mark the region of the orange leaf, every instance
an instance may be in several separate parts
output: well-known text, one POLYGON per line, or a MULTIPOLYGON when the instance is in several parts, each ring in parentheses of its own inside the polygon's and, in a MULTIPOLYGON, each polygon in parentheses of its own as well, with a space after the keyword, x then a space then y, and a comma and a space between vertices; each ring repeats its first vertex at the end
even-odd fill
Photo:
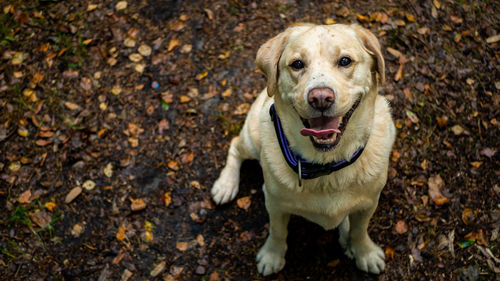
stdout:
POLYGON ((21 203, 25 203, 27 204, 31 203, 31 192, 29 189, 24 192, 18 197, 18 202, 21 203))
POLYGON ((126 233, 125 235, 125 230, 126 230, 125 226, 122 224, 119 228, 118 233, 117 231, 115 238, 116 236, 117 240, 122 241, 127 238, 126 233))
POLYGON ((188 242, 178 242, 176 243, 176 247, 179 251, 183 252, 187 250, 189 246, 188 242))
POLYGON ((44 146, 48 145, 52 143, 52 141, 48 140, 39 139, 35 141, 36 145, 40 146, 44 146))
POLYGON ((131 204, 131 210, 134 211, 138 211, 142 210, 146 208, 146 204, 144 200, 142 198, 136 199, 130 198, 131 204))
POLYGON ((56 203, 52 202, 47 202, 44 204, 45 208, 46 208, 50 211, 52 212, 57 206, 56 203))
POLYGON ((184 153, 181 157, 181 160, 184 164, 192 162, 192 161, 194 158, 194 153, 192 152, 188 153, 184 153))
POLYGON ((246 210, 250 207, 251 203, 251 196, 247 196, 245 197, 239 198, 237 201, 237 206, 242 209, 246 210))
POLYGON ((171 51, 180 45, 180 44, 179 40, 175 39, 173 39, 169 42, 167 50, 170 52, 171 51))
POLYGON ((392 247, 388 246, 386 246, 385 249, 385 256, 389 259, 394 259, 394 255, 395 251, 392 247))
POLYGON ((444 196, 441 192, 441 188, 444 186, 444 182, 440 176, 439 174, 431 176, 428 180, 428 192, 430 197, 436 205, 442 205, 449 202, 449 199, 444 196))
POLYGON ((177 162, 173 160, 172 160, 168 162, 167 166, 171 169, 175 171, 179 170, 178 162, 177 162))
POLYGON ((167 208, 172 202, 172 198, 170 193, 169 192, 165 192, 167 193, 164 193, 163 198, 164 203, 167 208))

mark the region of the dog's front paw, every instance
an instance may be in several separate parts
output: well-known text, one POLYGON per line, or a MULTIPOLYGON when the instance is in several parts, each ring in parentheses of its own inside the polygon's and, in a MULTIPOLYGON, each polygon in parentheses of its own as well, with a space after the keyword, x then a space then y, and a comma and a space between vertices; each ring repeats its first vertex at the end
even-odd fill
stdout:
POLYGON ((257 260, 258 264, 257 266, 258 272, 266 276, 275 273, 279 272, 283 268, 285 264, 286 242, 280 243, 273 243, 269 238, 259 251, 257 255, 257 260))
POLYGON ((377 274, 381 273, 385 268, 385 255, 382 249, 370 240, 366 245, 352 245, 347 249, 346 253, 350 258, 355 258, 357 267, 361 270, 372 273, 377 274))
POLYGON ((223 204, 228 202, 234 199, 238 192, 239 179, 234 177, 228 177, 222 174, 215 182, 211 190, 213 201, 217 204, 223 204))

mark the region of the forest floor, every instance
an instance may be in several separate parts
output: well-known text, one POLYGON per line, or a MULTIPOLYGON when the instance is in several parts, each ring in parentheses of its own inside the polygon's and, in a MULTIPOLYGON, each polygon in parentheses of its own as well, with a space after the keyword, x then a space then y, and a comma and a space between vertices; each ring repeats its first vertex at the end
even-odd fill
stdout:
POLYGON ((157 0, 100 1, 10 0, 0 6, 0 279, 11 280, 410 280, 497 280, 500 272, 499 228, 500 224, 499 111, 500 8, 497 1, 342 1, 338 3, 297 0, 265 1, 211 0, 207 1, 157 0), (253 63, 258 46, 294 22, 333 23, 358 23, 372 31, 380 39, 386 61, 387 82, 381 93, 390 100, 398 133, 391 157, 388 181, 369 229, 371 237, 386 251, 386 271, 379 276, 361 272, 339 247, 336 230, 329 231, 298 217, 291 218, 286 265, 280 273, 264 278, 257 272, 255 258, 269 231, 262 190, 263 176, 257 161, 246 162, 242 168, 240 191, 235 201, 216 208, 210 198, 210 188, 223 166, 231 138, 237 135, 250 105, 265 85, 265 79, 253 63))

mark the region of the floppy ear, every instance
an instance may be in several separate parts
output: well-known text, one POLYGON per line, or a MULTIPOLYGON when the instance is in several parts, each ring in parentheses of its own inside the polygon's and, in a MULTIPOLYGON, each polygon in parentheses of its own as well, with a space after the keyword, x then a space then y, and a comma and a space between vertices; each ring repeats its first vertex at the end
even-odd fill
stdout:
POLYGON ((382 55, 380 44, 378 40, 373 33, 357 24, 352 24, 351 26, 355 31, 358 35, 362 41, 364 46, 367 51, 374 59, 374 63, 375 69, 378 74, 378 80, 381 86, 384 86, 385 80, 385 66, 384 59, 382 55))
POLYGON ((267 79, 267 92, 269 96, 273 96, 277 91, 277 81, 279 74, 278 63, 284 48, 285 43, 289 32, 285 31, 270 39, 260 47, 257 53, 256 60, 255 62, 258 68, 266 75, 267 79))

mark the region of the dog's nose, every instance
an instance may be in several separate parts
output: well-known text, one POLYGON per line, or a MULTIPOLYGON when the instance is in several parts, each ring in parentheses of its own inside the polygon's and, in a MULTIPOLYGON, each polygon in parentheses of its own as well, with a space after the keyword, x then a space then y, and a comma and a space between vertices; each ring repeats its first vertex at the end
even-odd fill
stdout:
POLYGON ((334 91, 329 88, 315 88, 308 92, 308 103, 315 109, 322 111, 329 109, 334 102, 335 98, 334 91))

